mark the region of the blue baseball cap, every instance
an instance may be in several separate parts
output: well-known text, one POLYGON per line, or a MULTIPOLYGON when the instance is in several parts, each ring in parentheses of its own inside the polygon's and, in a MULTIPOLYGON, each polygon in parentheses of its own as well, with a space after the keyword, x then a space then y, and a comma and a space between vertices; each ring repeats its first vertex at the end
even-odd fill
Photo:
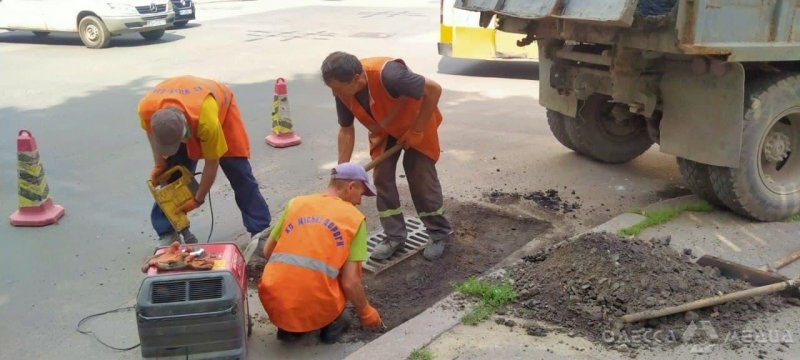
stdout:
POLYGON ((365 196, 376 196, 376 190, 373 184, 372 184, 366 171, 362 165, 355 163, 349 162, 337 165, 331 172, 332 179, 359 181, 363 183, 366 188, 365 196))

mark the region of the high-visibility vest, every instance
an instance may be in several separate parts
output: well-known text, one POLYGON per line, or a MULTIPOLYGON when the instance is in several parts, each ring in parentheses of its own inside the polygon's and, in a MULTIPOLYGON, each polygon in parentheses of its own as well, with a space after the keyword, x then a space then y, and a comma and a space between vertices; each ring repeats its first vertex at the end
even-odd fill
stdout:
POLYGON ((250 157, 249 140, 233 96, 233 92, 225 85, 215 81, 191 76, 179 76, 162 82, 141 99, 139 106, 140 115, 145 124, 145 130, 150 133, 150 119, 155 112, 166 107, 175 107, 181 110, 186 118, 191 135, 189 139, 185 140, 189 157, 196 160, 203 158, 199 139, 197 137, 200 112, 203 101, 210 95, 216 100, 219 110, 218 116, 228 148, 223 157, 250 157))
POLYGON ((365 217, 354 205, 336 197, 320 194, 295 197, 287 209, 279 240, 263 272, 259 287, 259 297, 272 323, 282 330, 293 332, 306 332, 322 328, 335 320, 343 312, 346 302, 346 297, 340 285, 340 272, 348 259, 351 241, 365 217))
MULTIPOLYGON (((372 116, 362 107, 355 96, 348 98, 339 98, 345 105, 370 132, 369 136, 371 157, 374 159, 386 149, 387 133, 396 139, 402 137, 412 126, 416 119, 422 102, 418 100, 404 96, 393 98, 382 84, 381 74, 384 67, 389 61, 399 61, 405 64, 402 60, 385 57, 361 59, 363 70, 366 75, 370 98, 370 108, 372 116)), ((422 142, 413 148, 436 161, 440 158, 440 148, 438 136, 438 128, 442 121, 442 116, 437 106, 423 129, 424 134, 422 142)))

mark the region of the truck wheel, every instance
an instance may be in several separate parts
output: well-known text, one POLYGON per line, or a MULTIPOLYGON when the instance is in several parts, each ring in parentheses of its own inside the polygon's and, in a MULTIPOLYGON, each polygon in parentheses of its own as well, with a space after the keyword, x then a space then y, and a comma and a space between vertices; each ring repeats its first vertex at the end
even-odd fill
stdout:
POLYGON ((723 202, 719 199, 714 191, 710 176, 710 171, 708 165, 689 160, 681 157, 676 157, 680 172, 688 186, 692 190, 695 195, 704 200, 717 207, 724 207, 723 202))
POLYGON ((50 32, 48 31, 33 31, 33 33, 37 38, 41 38, 49 36, 50 32))
POLYGON ((565 122, 570 121, 574 121, 574 118, 564 115, 554 110, 547 109, 547 119, 549 127, 551 131, 554 136, 561 144, 570 149, 574 151, 577 151, 572 141, 566 131, 565 126, 565 122))
POLYGON ((597 95, 593 95, 582 104, 577 117, 572 121, 565 122, 565 129, 578 152, 598 161, 609 163, 624 163, 637 157, 649 149, 653 143, 648 133, 645 119, 640 116, 634 116, 619 122, 612 116, 611 111, 614 105, 608 101, 609 97, 597 95))
POLYGON ((87 48, 95 49, 106 48, 110 42, 111 36, 108 30, 102 21, 97 16, 86 16, 81 19, 79 23, 79 34, 82 41, 87 48))
POLYGON ((739 168, 711 167, 711 177, 715 193, 730 209, 742 215, 763 221, 780 221, 800 212, 800 98, 797 91, 800 87, 800 74, 788 74, 777 76, 765 76, 752 83, 747 84, 742 145, 739 168))
POLYGON ((160 39, 165 33, 165 29, 158 29, 160 30, 155 30, 140 32, 140 35, 147 40, 152 41, 160 39))

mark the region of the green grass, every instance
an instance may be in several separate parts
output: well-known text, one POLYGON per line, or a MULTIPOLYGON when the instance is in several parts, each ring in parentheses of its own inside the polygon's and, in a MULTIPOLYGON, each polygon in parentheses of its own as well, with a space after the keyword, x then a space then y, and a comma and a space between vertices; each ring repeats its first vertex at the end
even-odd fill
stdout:
POLYGON ((464 282, 455 286, 455 290, 467 295, 479 298, 481 302, 462 318, 462 323, 469 325, 475 325, 487 319, 494 311, 508 303, 516 300, 517 295, 512 286, 506 282, 489 281, 476 279, 475 277, 471 277, 464 282))
POLYGON ((409 360, 432 360, 434 359, 433 355, 431 351, 425 348, 420 348, 411 353, 411 355, 406 359, 409 360))
POLYGON ((617 234, 624 236, 634 236, 646 229, 650 227, 666 223, 675 218, 684 212, 688 211, 693 212, 710 212, 714 209, 707 201, 698 201, 671 208, 659 209, 647 212, 648 211, 640 211, 639 214, 643 215, 647 218, 632 226, 619 230, 617 234))
POLYGON ((799 213, 790 217, 785 221, 787 222, 800 222, 800 213, 799 213))

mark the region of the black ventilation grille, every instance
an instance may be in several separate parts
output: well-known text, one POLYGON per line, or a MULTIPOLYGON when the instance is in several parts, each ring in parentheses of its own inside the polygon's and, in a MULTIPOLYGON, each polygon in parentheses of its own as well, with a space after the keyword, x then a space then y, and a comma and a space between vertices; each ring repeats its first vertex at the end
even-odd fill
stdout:
POLYGON ((172 281, 154 282, 152 286, 152 303, 157 304, 204 300, 218 299, 223 297, 223 281, 222 277, 216 277, 214 278, 209 278, 184 281, 172 281))
POLYGON ((223 294, 223 285, 222 278, 209 278, 211 279, 194 280, 189 282, 189 301, 216 299, 221 298, 223 294))
POLYGON ((186 300, 186 281, 171 281, 169 282, 154 282, 152 286, 152 301, 154 304, 163 303, 168 303, 181 302, 186 300))

